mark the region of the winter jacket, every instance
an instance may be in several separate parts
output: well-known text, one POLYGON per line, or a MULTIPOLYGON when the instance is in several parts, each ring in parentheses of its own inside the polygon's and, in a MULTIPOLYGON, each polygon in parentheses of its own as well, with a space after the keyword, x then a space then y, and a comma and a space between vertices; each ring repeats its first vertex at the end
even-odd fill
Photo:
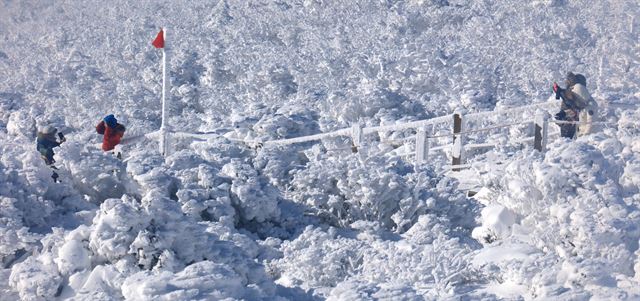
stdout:
POLYGON ((579 119, 580 123, 578 127, 578 136, 582 136, 591 133, 594 127, 592 123, 596 121, 598 110, 598 106, 596 101, 592 98, 585 85, 577 83, 570 87, 571 96, 578 105, 579 109, 579 119))
POLYGON ((589 104, 591 97, 585 86, 581 84, 577 83, 567 88, 569 89, 566 93, 566 97, 570 99, 574 102, 578 109, 578 110, 582 110, 586 108, 589 104))
POLYGON ((125 127, 118 123, 113 128, 106 125, 104 121, 101 121, 96 127, 96 133, 104 135, 103 140, 102 147, 103 151, 107 151, 114 150, 115 146, 119 144, 123 136, 125 131, 125 127))
POLYGON ((46 164, 52 164, 55 162, 53 158, 54 155, 53 148, 59 146, 61 143, 56 141, 55 134, 45 134, 38 131, 36 141, 38 153, 39 151, 45 160, 46 164))

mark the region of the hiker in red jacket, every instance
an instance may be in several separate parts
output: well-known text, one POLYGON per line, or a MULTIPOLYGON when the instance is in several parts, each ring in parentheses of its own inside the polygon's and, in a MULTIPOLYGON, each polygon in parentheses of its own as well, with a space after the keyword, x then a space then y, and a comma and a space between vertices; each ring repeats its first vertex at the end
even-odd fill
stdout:
POLYGON ((119 144, 123 136, 125 131, 125 127, 121 124, 119 124, 113 114, 110 114, 103 119, 96 127, 97 133, 104 135, 103 137, 102 150, 107 151, 113 150, 115 146, 119 144))

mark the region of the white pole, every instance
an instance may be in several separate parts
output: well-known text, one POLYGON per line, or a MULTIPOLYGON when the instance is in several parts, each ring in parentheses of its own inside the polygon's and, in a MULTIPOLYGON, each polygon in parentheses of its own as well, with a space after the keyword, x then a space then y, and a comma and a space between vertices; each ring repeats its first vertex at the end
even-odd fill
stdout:
POLYGON ((167 40, 167 28, 162 28, 163 32, 164 46, 162 49, 162 71, 163 74, 162 79, 162 116, 161 125, 160 132, 161 130, 160 143, 160 153, 164 156, 168 156, 168 136, 167 129, 168 131, 167 120, 167 102, 166 104, 167 85, 166 81, 167 77, 166 63, 167 59, 167 49, 168 45, 167 40))

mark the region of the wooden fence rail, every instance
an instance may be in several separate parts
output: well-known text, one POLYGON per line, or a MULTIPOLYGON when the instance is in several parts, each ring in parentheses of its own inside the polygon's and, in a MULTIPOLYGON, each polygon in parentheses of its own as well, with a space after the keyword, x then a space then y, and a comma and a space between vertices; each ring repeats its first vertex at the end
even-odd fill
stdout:
MULTIPOLYGON (((346 137, 351 139, 352 144, 350 149, 354 152, 360 152, 365 143, 365 135, 393 132, 399 132, 411 129, 415 130, 414 138, 407 138, 391 140, 405 144, 413 140, 415 144, 415 163, 419 165, 427 162, 432 151, 450 149, 452 170, 458 170, 464 167, 465 149, 487 148, 496 147, 496 143, 487 142, 483 143, 467 143, 469 134, 516 126, 526 124, 534 124, 534 136, 514 141, 518 143, 530 143, 533 139, 533 146, 537 151, 545 152, 548 138, 548 123, 557 121, 550 121, 550 114, 543 109, 558 109, 559 101, 549 101, 542 103, 496 111, 475 113, 464 115, 459 112, 424 120, 413 121, 399 124, 366 127, 356 124, 351 127, 327 133, 316 134, 302 137, 266 141, 225 138, 255 147, 274 147, 341 137, 346 137), (476 122, 484 122, 495 116, 504 116, 511 114, 519 114, 532 116, 532 119, 480 128, 469 128, 469 124, 476 122), (437 126, 451 126, 452 131, 448 134, 429 133, 429 127, 432 131, 437 126), (435 142, 445 137, 453 138, 449 144, 436 146, 435 142)), ((177 138, 204 139, 224 136, 216 133, 191 133, 178 132, 170 134, 177 138)), ((514 118, 522 118, 521 115, 514 118)))

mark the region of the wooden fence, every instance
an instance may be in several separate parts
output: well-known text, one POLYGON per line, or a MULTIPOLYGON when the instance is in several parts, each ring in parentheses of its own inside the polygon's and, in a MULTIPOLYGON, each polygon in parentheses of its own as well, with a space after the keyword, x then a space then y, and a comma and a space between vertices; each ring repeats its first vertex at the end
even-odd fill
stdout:
MULTIPOLYGON (((253 146, 264 147, 274 147, 341 137, 351 138, 352 143, 351 150, 356 152, 365 146, 365 136, 388 132, 395 132, 407 130, 412 130, 416 133, 412 138, 415 142, 415 164, 424 164, 429 158, 431 152, 449 150, 451 151, 451 163, 454 171, 464 167, 464 150, 469 149, 493 147, 493 143, 473 144, 467 143, 465 137, 470 134, 521 125, 534 124, 534 137, 514 141, 518 143, 533 142, 533 146, 540 151, 544 151, 547 145, 549 113, 545 110, 556 109, 560 106, 557 100, 532 105, 497 111, 474 113, 466 115, 459 113, 450 114, 429 119, 409 122, 399 124, 368 127, 357 125, 331 132, 293 138, 265 141, 240 141, 253 146), (523 120, 506 124, 500 124, 489 127, 475 129, 466 127, 467 122, 483 120, 493 116, 504 116, 510 114, 526 114, 536 117, 529 120, 523 120), (451 127, 451 133, 444 133, 430 132, 429 128, 442 127, 442 125, 451 127), (434 147, 430 147, 434 141, 451 137, 451 143, 434 147)), ((183 136, 195 136, 192 134, 182 133, 183 136)), ((404 139, 405 144, 412 139, 404 139)))
MULTIPOLYGON (((414 156, 416 165, 425 164, 433 153, 439 151, 450 151, 451 169, 455 171, 465 168, 465 150, 496 147, 498 144, 490 142, 476 143, 469 143, 471 134, 524 125, 533 126, 533 136, 513 140, 514 144, 532 143, 533 148, 541 152, 545 152, 549 134, 549 123, 572 123, 552 120, 548 111, 555 111, 559 109, 560 101, 549 101, 530 105, 502 110, 474 113, 465 115, 460 112, 428 119, 408 122, 398 124, 366 127, 356 124, 349 128, 345 128, 331 132, 293 138, 263 141, 225 138, 232 141, 245 144, 254 148, 269 148, 342 137, 351 139, 351 147, 344 149, 350 149, 354 152, 359 152, 365 145, 367 135, 377 134, 380 138, 382 133, 399 132, 410 130, 414 133, 411 137, 394 141, 406 146, 414 142, 414 153, 402 154, 414 156), (489 122, 497 116, 512 122, 476 128, 469 125, 480 122, 489 122), (442 133, 442 127, 451 129, 449 133, 442 133), (444 139, 450 141, 440 145, 434 145, 444 139), (508 115, 517 115, 508 119, 508 115), (433 130, 439 126, 440 130, 433 130)), ((223 136, 218 133, 201 133, 171 132, 169 138, 196 139, 205 139, 223 136)), ((144 135, 149 138, 157 136, 157 132, 144 135)), ((381 141, 382 144, 390 141, 381 141)))

